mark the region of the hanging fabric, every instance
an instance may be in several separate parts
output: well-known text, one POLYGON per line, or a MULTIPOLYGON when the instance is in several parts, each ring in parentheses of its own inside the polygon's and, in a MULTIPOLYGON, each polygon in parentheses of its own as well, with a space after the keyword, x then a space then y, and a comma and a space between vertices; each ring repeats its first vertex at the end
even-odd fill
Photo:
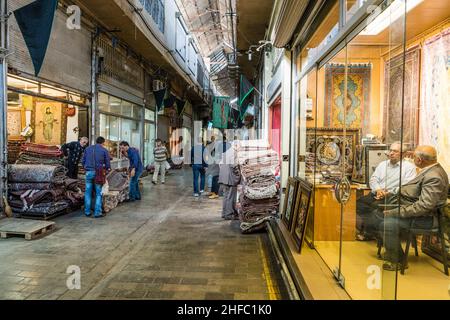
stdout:
POLYGON ((163 109, 164 103, 164 99, 166 92, 166 88, 160 90, 154 91, 153 92, 155 99, 158 112, 159 111, 162 109, 163 109))
POLYGON ((38 0, 14 11, 14 14, 30 54, 35 72, 35 77, 39 74, 45 57, 49 41, 58 0, 38 0))
POLYGON ((185 108, 186 102, 187 101, 176 98, 176 102, 177 110, 178 115, 182 115, 183 112, 185 108))
POLYGON ((249 104, 252 100, 252 94, 254 90, 254 86, 250 83, 244 75, 241 75, 240 82, 240 93, 239 97, 240 115, 241 120, 243 119, 249 104))
POLYGON ((213 104, 213 127, 217 128, 226 129, 228 128, 228 122, 230 114, 230 97, 226 96, 221 96, 223 97, 214 97, 213 104))
POLYGON ((170 93, 168 97, 169 98, 164 99, 164 108, 169 108, 173 106, 176 100, 176 96, 174 96, 174 95, 170 93))

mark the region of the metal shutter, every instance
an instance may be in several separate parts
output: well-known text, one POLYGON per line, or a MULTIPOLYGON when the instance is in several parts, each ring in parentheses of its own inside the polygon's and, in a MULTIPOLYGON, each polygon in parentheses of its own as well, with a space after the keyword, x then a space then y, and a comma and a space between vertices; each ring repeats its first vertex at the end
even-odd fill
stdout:
POLYGON ((279 14, 276 20, 273 32, 275 36, 274 42, 274 46, 280 48, 285 46, 290 40, 306 8, 309 1, 307 0, 284 0, 281 6, 279 14))

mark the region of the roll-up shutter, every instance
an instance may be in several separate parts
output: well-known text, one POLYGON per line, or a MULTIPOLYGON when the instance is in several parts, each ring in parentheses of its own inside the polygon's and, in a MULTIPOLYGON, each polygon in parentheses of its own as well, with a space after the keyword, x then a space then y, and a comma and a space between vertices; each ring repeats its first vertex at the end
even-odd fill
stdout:
MULTIPOLYGON (((89 30, 82 26, 80 30, 71 30, 65 25, 68 17, 66 13, 58 9, 55 14, 51 36, 42 68, 39 77, 64 86, 78 90, 85 93, 90 92, 91 56, 91 38, 89 30)), ((11 56, 8 57, 9 66, 17 71, 29 74, 34 76, 34 68, 27 48, 19 27, 13 14, 9 17, 10 47, 11 56)), ((8 0, 9 11, 11 12, 34 1, 32 0, 8 0)))
POLYGON ((280 48, 285 46, 290 40, 310 0, 283 0, 281 6, 280 11, 275 23, 273 33, 275 37, 273 45, 280 48))

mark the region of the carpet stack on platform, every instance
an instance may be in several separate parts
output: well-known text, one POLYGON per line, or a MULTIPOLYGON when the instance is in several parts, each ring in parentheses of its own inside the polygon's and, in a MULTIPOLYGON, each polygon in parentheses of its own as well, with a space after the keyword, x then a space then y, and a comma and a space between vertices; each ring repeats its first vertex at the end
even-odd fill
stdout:
POLYGON ((103 210, 106 214, 117 207, 119 203, 123 202, 129 199, 129 177, 127 173, 119 170, 113 170, 108 174, 107 179, 107 184, 104 186, 102 199, 103 203, 103 210))
POLYGON ((244 233, 250 233, 265 228, 265 221, 276 218, 278 214, 280 200, 279 193, 279 184, 276 180, 275 175, 279 168, 279 154, 266 146, 260 146, 262 143, 254 142, 241 142, 241 144, 237 149, 237 159, 242 177, 239 197, 240 207, 239 214, 241 222, 241 231, 244 233))
POLYGON ((30 143, 26 143, 21 145, 21 151, 16 164, 35 164, 58 165, 64 165, 63 153, 58 146, 53 146, 43 145, 30 143))
POLYGON ((8 173, 9 203, 14 213, 23 216, 27 216, 46 219, 69 211, 68 209, 77 209, 83 204, 84 198, 84 181, 67 178, 64 167, 59 165, 15 164, 9 166, 8 173))

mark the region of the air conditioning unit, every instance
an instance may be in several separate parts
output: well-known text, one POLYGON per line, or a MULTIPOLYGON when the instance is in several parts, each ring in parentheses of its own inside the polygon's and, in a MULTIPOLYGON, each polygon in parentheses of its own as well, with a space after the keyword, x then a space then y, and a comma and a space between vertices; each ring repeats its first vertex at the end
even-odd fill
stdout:
POLYGON ((153 91, 158 91, 164 89, 166 87, 164 82, 160 80, 153 80, 153 91))

